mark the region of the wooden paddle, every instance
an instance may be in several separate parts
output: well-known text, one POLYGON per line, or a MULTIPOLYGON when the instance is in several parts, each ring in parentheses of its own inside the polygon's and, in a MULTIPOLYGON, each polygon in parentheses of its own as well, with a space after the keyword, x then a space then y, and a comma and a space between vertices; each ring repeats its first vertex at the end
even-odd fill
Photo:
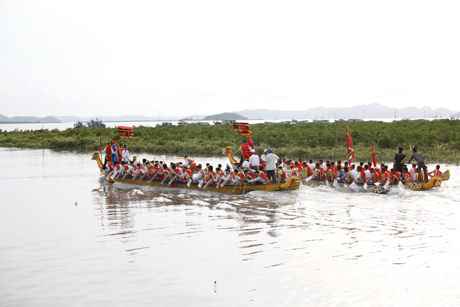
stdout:
POLYGON ((229 177, 228 179, 227 179, 221 184, 221 188, 222 188, 227 184, 230 179, 229 177))
POLYGON ((169 181, 168 186, 170 186, 177 176, 177 173, 174 177, 173 175, 173 178, 169 181))

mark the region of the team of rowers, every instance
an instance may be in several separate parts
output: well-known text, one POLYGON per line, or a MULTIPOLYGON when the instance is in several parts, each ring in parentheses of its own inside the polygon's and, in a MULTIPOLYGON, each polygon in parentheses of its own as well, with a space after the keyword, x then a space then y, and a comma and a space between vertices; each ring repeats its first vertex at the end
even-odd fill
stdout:
POLYGON ((347 162, 341 163, 341 161, 334 162, 326 161, 325 165, 321 159, 316 164, 310 159, 308 163, 302 160, 296 161, 279 158, 273 154, 271 148, 265 151, 259 160, 254 148, 252 141, 248 136, 248 142, 244 141, 241 149, 242 157, 241 161, 234 166, 229 164, 223 169, 221 163, 215 168, 208 163, 203 167, 187 156, 184 157, 184 163, 179 162, 167 164, 163 161, 149 161, 145 158, 139 163, 135 156, 130 162, 126 146, 116 148, 114 142, 108 144, 107 148, 102 152, 106 154, 106 160, 104 164, 104 170, 108 178, 125 178, 130 174, 134 179, 148 177, 150 181, 154 179, 167 180, 171 181, 176 180, 187 181, 189 185, 192 181, 208 184, 212 183, 218 185, 246 183, 253 184, 267 184, 287 181, 291 176, 299 177, 302 172, 302 179, 307 177, 320 179, 335 180, 340 183, 359 183, 394 184, 414 182, 428 182, 427 176, 434 177, 442 177, 439 164, 434 171, 427 173, 417 168, 416 164, 412 164, 412 169, 408 169, 407 165, 401 166, 396 159, 392 169, 386 165, 372 166, 371 162, 366 163, 361 162, 356 166, 347 162), (266 154, 277 157, 272 167, 266 163, 266 154))
POLYGON ((143 158, 142 162, 138 162, 135 156, 132 161, 128 162, 122 161, 120 163, 111 161, 106 164, 104 171, 108 179, 125 178, 131 175, 133 180, 137 179, 150 178, 150 182, 154 179, 161 179, 163 184, 167 179, 170 182, 177 180, 188 182, 188 186, 192 182, 200 182, 200 188, 202 184, 213 184, 220 185, 245 183, 252 184, 271 184, 262 167, 256 170, 241 167, 235 168, 229 165, 223 170, 221 163, 215 168, 208 163, 204 167, 186 156, 184 156, 185 162, 172 162, 168 165, 163 161, 149 161, 143 158))
MULTIPOLYGON (((313 166, 311 159, 309 164, 307 164, 308 173, 314 175, 314 178, 332 180, 336 179, 341 183, 350 182, 363 183, 375 183, 384 184, 388 182, 392 184, 419 182, 427 182, 428 180, 424 172, 419 172, 416 164, 412 164, 410 171, 406 164, 402 168, 402 172, 398 172, 395 167, 391 168, 384 164, 373 166, 372 162, 365 163, 361 162, 356 166, 347 162, 342 165, 341 161, 337 161, 337 163, 326 161, 326 166, 322 166, 322 160, 321 160, 313 166)), ((437 165, 435 170, 427 174, 429 177, 441 177, 442 173, 440 169, 440 165, 437 165)))

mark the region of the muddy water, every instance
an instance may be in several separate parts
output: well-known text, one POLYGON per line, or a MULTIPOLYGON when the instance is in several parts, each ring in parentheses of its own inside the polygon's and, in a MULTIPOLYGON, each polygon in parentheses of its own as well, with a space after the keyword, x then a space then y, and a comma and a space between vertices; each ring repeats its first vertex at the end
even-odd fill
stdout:
MULTIPOLYGON (((265 193, 257 192, 236 196, 207 192, 106 183, 99 179, 97 167, 88 154, 34 150, 0 149, 2 164, 0 218, 0 306, 330 306, 460 306, 460 248, 459 167, 441 165, 451 170, 451 179, 442 188, 427 192, 396 191, 388 195, 355 192, 344 189, 302 187, 296 191, 265 193)), ((227 163, 224 158, 197 159, 203 163, 227 163)), ((181 157, 167 157, 172 161, 179 161, 181 157)))

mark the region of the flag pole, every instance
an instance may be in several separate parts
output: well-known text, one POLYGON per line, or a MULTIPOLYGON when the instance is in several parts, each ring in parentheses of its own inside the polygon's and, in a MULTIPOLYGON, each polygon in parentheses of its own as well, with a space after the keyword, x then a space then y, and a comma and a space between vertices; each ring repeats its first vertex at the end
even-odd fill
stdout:
POLYGON ((336 161, 336 149, 338 137, 338 129, 337 127, 336 139, 335 144, 334 157, 334 161, 336 161))

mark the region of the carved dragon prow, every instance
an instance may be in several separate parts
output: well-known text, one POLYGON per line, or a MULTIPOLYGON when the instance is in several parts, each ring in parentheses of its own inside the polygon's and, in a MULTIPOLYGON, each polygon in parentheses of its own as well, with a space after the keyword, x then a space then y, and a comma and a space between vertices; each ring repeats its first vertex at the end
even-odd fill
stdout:
POLYGON ((92 154, 92 160, 96 160, 97 163, 100 170, 104 169, 103 168, 103 163, 101 159, 101 155, 100 151, 94 151, 92 154))
POLYGON ((224 154, 222 155, 227 155, 229 159, 231 164, 235 167, 238 162, 234 157, 232 154, 231 148, 233 148, 230 146, 228 146, 224 148, 222 153, 224 154))
POLYGON ((287 180, 287 182, 281 185, 280 186, 281 189, 288 189, 293 187, 295 181, 298 181, 302 179, 300 177, 292 176, 287 180))

